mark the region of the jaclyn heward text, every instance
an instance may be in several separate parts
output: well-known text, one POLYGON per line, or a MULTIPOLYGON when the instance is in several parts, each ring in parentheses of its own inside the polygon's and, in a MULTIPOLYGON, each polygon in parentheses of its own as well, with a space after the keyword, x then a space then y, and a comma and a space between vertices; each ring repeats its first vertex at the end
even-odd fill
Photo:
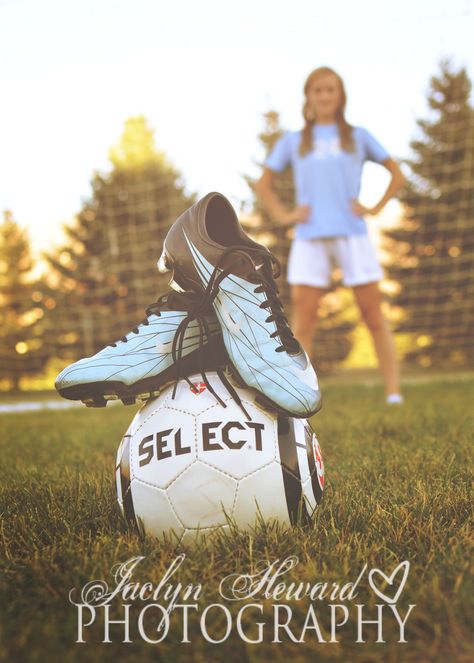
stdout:
POLYGON ((405 627, 414 604, 400 610, 396 604, 408 574, 409 562, 402 562, 389 577, 377 569, 369 571, 369 585, 384 602, 370 605, 355 601, 360 583, 367 569, 366 564, 355 581, 343 584, 322 582, 285 582, 282 577, 299 563, 297 557, 289 557, 282 561, 266 562, 252 574, 232 574, 221 580, 219 594, 225 602, 246 602, 242 606, 231 609, 223 602, 200 605, 202 594, 202 584, 183 584, 172 581, 186 558, 183 553, 175 558, 157 584, 131 580, 143 557, 135 557, 111 569, 116 585, 110 592, 106 581, 99 580, 88 583, 82 588, 80 600, 74 600, 75 590, 70 591, 70 601, 76 606, 78 630, 76 642, 85 643, 92 627, 100 628, 103 633, 103 642, 132 642, 130 626, 137 633, 137 637, 151 644, 157 644, 166 639, 171 630, 183 643, 190 642, 189 620, 198 625, 198 634, 211 643, 222 643, 233 633, 249 644, 267 641, 278 643, 285 641, 305 642, 310 638, 320 643, 338 643, 337 630, 355 623, 356 643, 364 643, 367 637, 381 643, 385 642, 383 630, 384 622, 391 619, 397 628, 397 642, 405 643, 405 627), (372 581, 373 574, 380 574, 391 586, 400 569, 405 572, 393 598, 382 593, 372 581), (310 605, 288 606, 286 601, 299 602, 304 601, 310 605), (315 601, 325 602, 315 607, 315 601))

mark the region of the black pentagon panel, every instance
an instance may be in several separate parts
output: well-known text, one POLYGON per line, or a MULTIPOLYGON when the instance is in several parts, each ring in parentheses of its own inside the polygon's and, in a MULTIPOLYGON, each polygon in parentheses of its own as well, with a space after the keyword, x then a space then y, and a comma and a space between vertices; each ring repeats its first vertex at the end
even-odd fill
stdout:
POLYGON ((127 522, 130 524, 137 525, 136 520, 131 487, 130 462, 130 436, 125 436, 124 439, 120 464, 120 477, 124 512, 127 522))
POLYGON ((278 441, 283 481, 290 522, 293 526, 302 523, 308 523, 309 517, 303 495, 300 470, 298 460, 293 418, 278 416, 278 441))

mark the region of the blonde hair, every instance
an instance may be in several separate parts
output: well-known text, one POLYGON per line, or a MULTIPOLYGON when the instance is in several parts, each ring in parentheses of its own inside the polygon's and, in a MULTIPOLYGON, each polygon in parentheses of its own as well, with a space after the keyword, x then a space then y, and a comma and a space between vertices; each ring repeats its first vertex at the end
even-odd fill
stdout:
POLYGON ((309 107, 307 96, 308 91, 313 82, 319 78, 329 74, 335 76, 339 84, 340 102, 336 112, 336 122, 338 126, 341 146, 344 151, 351 152, 355 149, 353 136, 352 132, 354 128, 345 120, 344 113, 347 99, 343 81, 341 77, 332 69, 324 66, 316 69, 311 72, 307 78, 304 87, 305 101, 302 111, 305 122, 299 147, 299 154, 303 156, 308 153, 314 148, 313 139, 313 125, 315 124, 316 118, 309 107))

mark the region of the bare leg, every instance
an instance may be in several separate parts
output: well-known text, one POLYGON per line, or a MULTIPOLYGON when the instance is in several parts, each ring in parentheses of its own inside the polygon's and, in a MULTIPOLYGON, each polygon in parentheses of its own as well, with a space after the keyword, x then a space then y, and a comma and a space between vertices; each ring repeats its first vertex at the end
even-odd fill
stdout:
POLYGON ((326 292, 324 289, 303 285, 294 285, 291 287, 292 305, 292 329, 295 336, 301 344, 311 360, 313 339, 317 324, 319 303, 326 292))
POLYGON ((379 364, 385 383, 385 391, 386 395, 399 394, 400 392, 398 363, 396 357, 393 335, 387 322, 384 318, 381 309, 381 303, 382 299, 377 282, 364 285, 353 287, 354 294, 362 316, 372 336, 375 350, 378 358, 379 364))

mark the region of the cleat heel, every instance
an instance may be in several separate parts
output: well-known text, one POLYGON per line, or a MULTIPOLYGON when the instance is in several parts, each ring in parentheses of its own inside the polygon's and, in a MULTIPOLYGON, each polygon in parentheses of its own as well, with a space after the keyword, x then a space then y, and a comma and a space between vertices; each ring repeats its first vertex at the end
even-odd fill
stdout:
POLYGON ((172 262, 166 254, 164 250, 157 262, 158 271, 162 274, 167 274, 172 273, 168 284, 174 291, 183 293, 187 290, 181 286, 175 279, 175 274, 172 262))
POLYGON ((159 272, 163 274, 167 273, 171 271, 171 266, 170 266, 166 255, 163 251, 157 263, 157 267, 159 272))

